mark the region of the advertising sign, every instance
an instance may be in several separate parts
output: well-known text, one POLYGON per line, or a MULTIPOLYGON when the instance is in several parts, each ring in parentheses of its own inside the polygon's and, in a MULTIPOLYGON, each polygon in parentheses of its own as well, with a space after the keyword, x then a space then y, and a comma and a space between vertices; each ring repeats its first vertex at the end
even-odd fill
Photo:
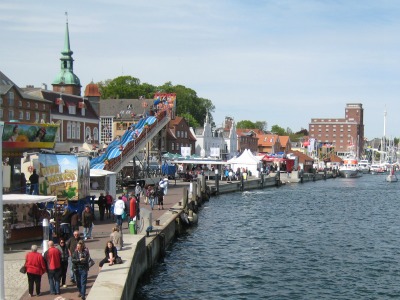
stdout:
POLYGON ((56 196, 60 200, 66 200, 75 201, 84 198, 89 195, 89 184, 90 178, 89 159, 86 157, 79 157, 69 154, 39 154, 39 195, 51 195, 56 196))
POLYGON ((6 122, 4 126, 2 137, 3 148, 41 148, 50 149, 54 148, 55 139, 59 125, 57 124, 37 124, 33 123, 11 122, 6 122))

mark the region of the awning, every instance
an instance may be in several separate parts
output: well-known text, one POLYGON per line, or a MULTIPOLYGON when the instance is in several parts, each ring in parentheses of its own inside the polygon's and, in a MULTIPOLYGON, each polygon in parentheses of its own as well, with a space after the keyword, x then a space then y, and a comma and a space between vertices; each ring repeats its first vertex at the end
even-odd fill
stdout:
POLYGON ((16 194, 6 194, 2 196, 2 200, 3 204, 28 204, 44 202, 52 202, 57 200, 57 196, 40 196, 36 195, 16 194))

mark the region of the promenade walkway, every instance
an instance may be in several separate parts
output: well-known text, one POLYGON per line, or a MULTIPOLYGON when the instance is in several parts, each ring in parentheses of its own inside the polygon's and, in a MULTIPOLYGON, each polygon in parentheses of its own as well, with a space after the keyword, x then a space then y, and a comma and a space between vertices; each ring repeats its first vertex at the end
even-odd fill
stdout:
MULTIPOLYGON (((27 292, 28 286, 27 278, 26 274, 22 274, 18 271, 24 262, 25 254, 29 251, 32 244, 40 245, 41 241, 5 246, 4 260, 5 288, 6 300, 25 299, 32 299, 27 292)), ((85 242, 90 251, 91 256, 97 263, 89 271, 87 287, 87 294, 89 294, 99 272, 98 263, 104 256, 104 249, 112 229, 116 224, 110 220, 99 221, 97 207, 95 206, 97 219, 94 223, 93 235, 93 239, 85 242)), ((158 210, 158 207, 152 211, 153 215, 153 222, 157 219, 182 199, 183 192, 183 188, 190 184, 178 181, 175 186, 175 181, 171 180, 168 187, 168 193, 165 197, 164 204, 164 210, 158 210)), ((79 299, 76 285, 70 283, 68 273, 67 276, 67 288, 61 288, 61 296, 50 295, 47 274, 42 275, 41 294, 43 294, 39 297, 34 296, 35 299, 51 300, 56 299, 79 299)), ((123 229, 123 235, 129 234, 127 226, 127 222, 124 222, 123 229)), ((118 254, 123 258, 125 257, 123 248, 118 254)), ((145 205, 141 200, 141 206, 150 209, 150 205, 145 205)), ((143 232, 141 234, 145 235, 147 233, 143 232)), ((38 251, 41 252, 41 247, 38 251)))

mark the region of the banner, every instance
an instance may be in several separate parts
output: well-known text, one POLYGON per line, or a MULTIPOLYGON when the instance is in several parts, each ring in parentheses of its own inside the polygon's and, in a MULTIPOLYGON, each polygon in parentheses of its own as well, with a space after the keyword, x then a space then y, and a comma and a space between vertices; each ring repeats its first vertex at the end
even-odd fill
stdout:
POLYGON ((7 149, 16 148, 14 149, 29 148, 38 148, 53 149, 57 132, 59 125, 57 124, 36 124, 32 123, 12 122, 7 122, 4 124, 4 128, 2 136, 2 140, 3 148, 7 149))
POLYGON ((70 200, 75 201, 84 198, 89 195, 89 186, 90 174, 89 161, 88 157, 79 157, 69 154, 39 154, 39 195, 51 195, 56 196, 60 200, 70 200))
POLYGON ((183 157, 190 156, 191 154, 191 148, 189 147, 181 147, 181 154, 183 157))

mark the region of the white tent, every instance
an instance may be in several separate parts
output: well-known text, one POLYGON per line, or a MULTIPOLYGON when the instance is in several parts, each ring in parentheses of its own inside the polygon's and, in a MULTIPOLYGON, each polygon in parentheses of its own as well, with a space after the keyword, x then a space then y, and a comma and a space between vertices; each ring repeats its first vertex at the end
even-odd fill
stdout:
POLYGON ((28 204, 44 202, 49 202, 56 201, 57 197, 55 196, 39 196, 35 195, 17 194, 6 194, 2 196, 3 204, 28 204))
POLYGON ((90 178, 91 184, 90 182, 91 191, 90 189, 91 194, 96 196, 97 198, 101 192, 103 193, 108 192, 115 200, 116 196, 116 179, 117 173, 105 170, 97 169, 90 169, 90 178))
POLYGON ((246 149, 239 157, 235 157, 230 160, 227 161, 228 165, 229 163, 234 172, 238 168, 246 168, 251 171, 251 172, 254 176, 258 176, 258 169, 260 165, 260 161, 257 157, 253 155, 249 149, 246 149))

